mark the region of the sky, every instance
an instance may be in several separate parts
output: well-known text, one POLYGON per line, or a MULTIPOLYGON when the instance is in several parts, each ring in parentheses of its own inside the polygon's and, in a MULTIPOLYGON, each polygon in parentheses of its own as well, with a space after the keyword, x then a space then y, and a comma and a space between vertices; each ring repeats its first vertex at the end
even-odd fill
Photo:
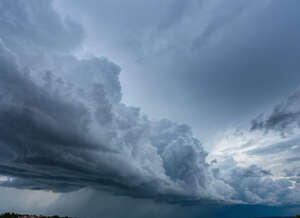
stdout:
POLYGON ((255 0, 251 1, 231 0, 210 1, 204 0, 167 0, 163 1, 117 0, 1 0, 0 6, 0 210, 51 215, 55 214, 91 218, 147 217, 151 218, 248 217, 294 215, 300 211, 300 63, 299 1, 255 0))

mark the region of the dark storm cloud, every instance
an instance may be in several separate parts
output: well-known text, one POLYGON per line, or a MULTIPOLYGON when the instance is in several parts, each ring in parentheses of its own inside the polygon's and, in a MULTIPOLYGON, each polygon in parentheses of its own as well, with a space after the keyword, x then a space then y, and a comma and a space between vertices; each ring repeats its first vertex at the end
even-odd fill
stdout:
MULTIPOLYGON (((139 188, 132 186, 125 182, 117 162, 118 158, 105 161, 101 160, 101 155, 114 155, 121 151, 111 151, 111 148, 104 147, 100 142, 95 140, 89 133, 89 129, 91 114, 86 106, 76 102, 68 101, 66 96, 60 96, 61 93, 52 92, 45 88, 37 86, 27 75, 19 72, 8 51, 3 46, 1 49, 1 102, 0 120, 1 126, 1 161, 0 174, 14 177, 13 181, 1 182, 4 186, 35 189, 43 189, 64 192, 88 186, 113 186, 117 189, 127 191, 133 195, 148 195, 146 190, 155 188, 150 184, 144 184, 140 189, 141 194, 139 194, 139 188), (97 152, 102 153, 97 156, 97 152), (112 161, 115 163, 108 163, 112 161)), ((130 166, 126 167, 124 162, 122 165, 127 171, 125 175, 133 178, 136 176, 130 174, 130 166)), ((96 87, 96 94, 99 100, 105 101, 106 94, 99 95, 99 91, 96 87)), ((95 116, 105 116, 105 113, 100 113, 96 107, 95 116)), ((129 121, 125 121, 119 125, 130 125, 129 121)), ((48 79, 44 87, 49 87, 48 79)), ((97 122, 103 123, 101 119, 97 122)), ((131 140, 130 135, 127 140, 131 140)))
MULTIPOLYGON (((55 13, 52 8, 50 2, 33 2, 16 1, 9 12, 5 6, 10 5, 10 1, 2 1, 1 10, 7 13, 0 13, 5 22, 1 24, 6 31, 1 33, 2 40, 0 53, 1 69, 0 94, 1 98, 0 123, 1 128, 0 139, 1 158, 0 174, 12 178, 1 182, 3 186, 63 192, 89 187, 106 190, 118 194, 176 201, 182 198, 202 198, 205 194, 205 188, 208 184, 208 167, 205 163, 206 152, 204 152, 199 141, 193 137, 189 127, 164 120, 152 122, 145 116, 141 115, 138 108, 131 108, 121 103, 121 90, 118 77, 121 68, 105 59, 93 57, 79 60, 68 52, 68 47, 75 47, 72 40, 68 42, 69 33, 68 28, 55 13), (52 32, 51 27, 58 31, 55 36, 59 40, 49 44, 46 43, 52 32), (46 34, 39 34, 48 23, 52 24, 46 34), (13 21, 22 26, 15 29, 9 21, 13 21), (41 13, 40 8, 47 19, 38 19, 41 13), (31 31, 38 38, 28 36, 27 31, 31 31), (18 38, 8 37, 15 34, 18 38), (59 39, 65 43, 60 44, 59 39)), ((80 39, 76 32, 72 30, 72 34, 80 39)))
POLYGON ((51 79, 48 71, 45 83, 38 87, 31 79, 29 75, 19 71, 8 50, 4 46, 1 50, 1 74, 0 91, 1 95, 0 126, 2 130, 0 136, 1 161, 0 174, 14 178, 0 183, 4 186, 64 192, 87 187, 109 190, 116 193, 140 197, 148 197, 176 201, 184 197, 185 193, 181 193, 181 186, 187 186, 185 191, 191 193, 205 188, 207 180, 207 165, 204 160, 206 154, 202 149, 199 141, 193 138, 189 127, 164 120, 152 123, 145 118, 140 117, 138 111, 127 107, 114 100, 114 95, 107 95, 104 86, 96 83, 89 95, 91 100, 84 105, 71 96, 64 95, 64 87, 60 90, 54 87, 60 85, 60 80, 51 79), (99 131, 99 135, 94 135, 94 130, 99 131), (142 166, 134 166, 136 162, 142 166), (97 105, 92 105, 95 100, 97 105), (144 149, 149 149, 145 154, 144 149), (129 150, 128 154, 124 153, 129 150))
MULTIPOLYGON (((0 83, 1 91, 1 102, 0 121, 1 131, 0 135, 1 141, 1 174, 6 175, 23 178, 24 183, 17 180, 9 183, 16 187, 26 187, 26 183, 31 188, 35 189, 39 188, 48 189, 46 181, 53 180, 52 185, 48 188, 62 191, 66 184, 79 188, 83 186, 80 182, 80 178, 74 178, 74 174, 82 175, 91 174, 93 171, 98 170, 105 174, 105 169, 87 169, 88 162, 92 160, 91 152, 109 150, 99 143, 94 142, 87 133, 87 126, 91 115, 83 105, 72 103, 62 99, 62 97, 55 94, 51 94, 33 83, 26 74, 20 73, 12 60, 9 61, 9 53, 3 48, 1 48, 1 79, 0 83), (36 181, 34 179, 44 181, 44 183, 39 182, 31 184, 29 180, 36 181)), ((90 180, 86 178, 86 183, 90 180)), ((101 178, 97 179, 101 182, 101 178)))
MULTIPOLYGON (((58 192, 68 192, 88 187, 89 188, 105 190, 115 194, 186 204, 196 204, 221 201, 245 203, 284 204, 299 202, 299 198, 293 196, 290 189, 291 183, 288 179, 272 180, 272 173, 257 166, 241 167, 231 159, 210 164, 206 162, 207 154, 199 140, 195 138, 189 126, 164 119, 155 121, 140 112, 140 108, 130 107, 122 103, 122 95, 119 79, 120 67, 106 59, 93 56, 81 59, 72 55, 72 50, 80 47, 83 34, 81 28, 70 20, 64 21, 54 11, 50 1, 42 1, 2 0, 0 6, 0 18, 4 31, 0 33, 1 40, 0 54, 0 176, 7 176, 0 182, 1 186, 38 190, 50 190, 58 192)), ((175 14, 182 14, 177 8, 175 14)))

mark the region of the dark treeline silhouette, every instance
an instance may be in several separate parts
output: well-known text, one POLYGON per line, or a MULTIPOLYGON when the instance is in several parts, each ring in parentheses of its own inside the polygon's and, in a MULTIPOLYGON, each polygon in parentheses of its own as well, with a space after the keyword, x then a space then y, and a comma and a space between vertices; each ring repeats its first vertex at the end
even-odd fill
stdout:
POLYGON ((48 216, 36 215, 20 214, 14 213, 3 213, 5 214, 1 214, 0 217, 1 218, 70 218, 72 217, 64 216, 66 217, 61 217, 56 215, 52 216, 48 216))

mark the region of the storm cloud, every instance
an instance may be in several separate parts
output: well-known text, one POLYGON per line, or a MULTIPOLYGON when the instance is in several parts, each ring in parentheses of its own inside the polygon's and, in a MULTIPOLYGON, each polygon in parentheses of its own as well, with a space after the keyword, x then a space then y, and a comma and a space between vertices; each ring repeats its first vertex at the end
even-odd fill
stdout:
MULTIPOLYGON (((3 186, 65 192, 87 187, 109 190, 114 193, 142 197, 173 199, 176 195, 183 198, 209 195, 204 192, 208 179, 207 166, 205 162, 206 153, 198 140, 194 138, 189 127, 165 120, 159 121, 151 121, 136 108, 128 107, 121 103, 121 90, 118 77, 121 68, 104 58, 91 57, 87 59, 79 59, 72 55, 67 48, 73 47, 73 41, 66 45, 65 41, 62 46, 59 41, 69 37, 69 29, 75 25, 70 21, 63 23, 53 10, 50 3, 16 1, 9 13, 2 13, 3 20, 8 20, 5 16, 19 24, 19 19, 25 31, 15 32, 10 23, 3 23, 4 29, 10 30, 26 44, 30 42, 30 48, 21 46, 9 37, 12 33, 8 31, 2 32, 1 57, 1 148, 1 175, 10 177, 5 181, 0 182, 3 186), (51 30, 45 34, 40 32, 41 26, 48 24, 42 19, 36 19, 41 13, 36 7, 43 9, 53 25, 48 28, 61 29, 55 36, 54 44, 45 44, 51 35, 51 30), (34 31, 35 38, 25 34, 29 30, 34 31), (55 46, 67 49, 56 51, 55 46), (35 60, 42 53, 42 60, 35 60), (23 61, 24 55, 28 60, 28 64, 23 61), (49 67, 49 63, 54 63, 55 66, 49 67), (21 17, 18 10, 22 10, 21 17), (48 46, 55 50, 47 49, 48 46)), ((6 10, 4 0, 1 9, 6 10)), ((75 35, 79 28, 75 28, 75 35)))
MULTIPOLYGON (((63 18, 52 8, 52 1, 2 0, 0 4, 1 39, 0 52, 0 174, 3 178, 0 183, 3 186, 22 189, 49 190, 56 192, 70 192, 85 188, 98 189, 115 194, 185 204, 195 204, 212 201, 216 202, 260 204, 290 204, 300 202, 299 184, 294 185, 290 178, 275 178, 272 171, 253 164, 249 166, 241 166, 231 157, 223 156, 209 163, 207 153, 188 125, 176 123, 166 119, 153 120, 141 112, 140 108, 128 106, 122 102, 122 91, 119 79, 121 67, 106 58, 94 56, 82 57, 77 53, 82 47, 85 34, 83 28, 69 18, 63 18)), ((285 104, 276 109, 267 121, 254 121, 252 129, 273 128, 285 129, 298 118, 298 112, 287 112, 285 104)), ((194 42, 200 47, 222 24, 218 24, 203 32, 205 37, 194 42)), ((175 18, 182 13, 179 6, 174 12, 175 18)), ((162 27, 173 25, 170 18, 162 27)), ((256 154, 262 150, 249 151, 256 154)), ((295 98, 290 97, 288 104, 295 98)))

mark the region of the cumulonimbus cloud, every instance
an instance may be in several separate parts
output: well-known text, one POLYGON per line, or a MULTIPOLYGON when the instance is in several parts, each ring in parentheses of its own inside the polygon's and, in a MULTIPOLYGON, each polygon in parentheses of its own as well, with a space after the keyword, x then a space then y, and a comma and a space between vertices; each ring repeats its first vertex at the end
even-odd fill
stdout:
POLYGON ((263 203, 270 204, 295 202, 298 198, 293 198, 291 192, 292 183, 286 179, 272 180, 272 173, 254 165, 247 167, 239 167, 233 159, 228 158, 209 164, 206 160, 207 154, 188 126, 167 120, 152 121, 137 108, 128 106, 122 103, 122 95, 119 79, 120 67, 104 58, 92 57, 80 59, 71 53, 80 47, 84 36, 83 28, 68 19, 63 19, 56 14, 51 5, 51 1, 42 1, 2 0, 0 4, 0 23, 1 29, 0 64, 0 174, 6 178, 0 185, 18 188, 67 192, 87 187, 109 191, 116 194, 136 197, 151 198, 173 202, 195 202, 205 200, 217 200, 247 203, 263 203))

